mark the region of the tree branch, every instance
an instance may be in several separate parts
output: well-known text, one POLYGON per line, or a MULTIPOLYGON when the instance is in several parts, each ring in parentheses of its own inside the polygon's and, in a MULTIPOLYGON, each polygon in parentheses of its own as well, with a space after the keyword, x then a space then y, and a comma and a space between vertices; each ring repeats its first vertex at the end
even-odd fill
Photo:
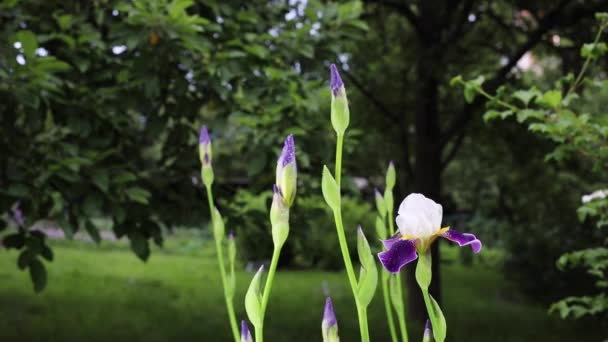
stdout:
MULTIPOLYGON (((560 16, 567 6, 570 0, 561 0, 557 6, 541 19, 537 28, 529 34, 526 40, 508 59, 508 63, 498 70, 494 78, 486 83, 488 87, 487 91, 492 93, 501 85, 506 81, 508 73, 513 69, 519 60, 524 54, 535 46, 542 39, 543 35, 559 23, 560 16)), ((442 148, 446 145, 448 141, 464 128, 472 118, 473 112, 486 101, 478 96, 472 104, 466 104, 461 112, 453 121, 442 136, 442 148)), ((579 15, 574 22, 579 20, 583 17, 579 15)))
POLYGON ((454 158, 459 150, 466 135, 466 129, 462 129, 459 133, 452 145, 451 148, 445 157, 441 162, 441 170, 444 170, 454 158))
POLYGON ((394 113, 388 108, 369 90, 364 87, 362 82, 360 81, 354 76, 349 72, 343 69, 342 68, 342 72, 359 91, 378 109, 395 124, 399 122, 399 116, 394 113))

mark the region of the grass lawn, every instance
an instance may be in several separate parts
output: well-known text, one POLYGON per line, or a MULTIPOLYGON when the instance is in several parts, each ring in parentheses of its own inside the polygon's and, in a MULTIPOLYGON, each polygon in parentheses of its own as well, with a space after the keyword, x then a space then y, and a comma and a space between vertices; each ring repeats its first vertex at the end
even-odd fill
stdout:
MULTIPOLYGON (((100 247, 81 242, 54 242, 55 261, 48 264, 49 282, 47 289, 39 295, 33 293, 28 274, 16 268, 17 252, 0 250, 0 341, 76 341, 80 342, 109 341, 230 341, 219 277, 211 244, 202 243, 200 239, 186 242, 170 242, 165 250, 155 250, 147 264, 142 263, 126 248, 103 242, 100 247)), ((444 298, 443 310, 448 321, 448 341, 600 341, 602 336, 596 325, 562 320, 547 316, 545 307, 531 305, 515 294, 497 271, 482 265, 466 268, 453 261, 456 255, 453 249, 443 248, 447 259, 453 259, 443 268, 444 298)), ((266 341, 320 341, 320 324, 326 290, 332 294, 337 313, 342 341, 358 341, 356 314, 345 274, 316 271, 280 271, 276 276, 265 327, 266 341)), ((368 313, 372 341, 389 341, 380 288, 368 313)), ((245 317, 242 301, 252 274, 243 271, 238 274, 237 316, 245 317)), ((410 341, 420 341, 421 327, 410 324, 410 341)))

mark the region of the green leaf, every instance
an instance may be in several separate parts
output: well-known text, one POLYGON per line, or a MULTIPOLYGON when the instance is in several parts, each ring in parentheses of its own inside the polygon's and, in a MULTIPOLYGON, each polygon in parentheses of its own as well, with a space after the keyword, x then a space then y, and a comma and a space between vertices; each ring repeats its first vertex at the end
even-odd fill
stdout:
POLYGON ((450 86, 454 86, 463 83, 463 77, 460 75, 456 75, 458 76, 454 76, 449 82, 450 86))
POLYGON ((25 249, 20 253, 18 258, 17 263, 19 269, 23 270, 29 266, 32 261, 36 258, 36 255, 29 249, 25 249))
POLYGON ((128 188, 125 192, 129 199, 142 204, 149 204, 148 200, 151 195, 148 191, 142 188, 138 187, 131 187, 133 188, 128 188))
POLYGON ((603 42, 595 44, 593 43, 584 44, 581 48, 581 56, 584 58, 588 58, 592 60, 595 60, 602 56, 608 52, 608 47, 606 43, 603 42))
POLYGON ((525 121, 531 118, 538 119, 543 119, 544 117, 544 112, 539 110, 524 109, 517 112, 517 120, 519 123, 523 123, 525 121))
POLYGON ((360 304, 366 307, 370 304, 375 294, 377 286, 378 280, 378 272, 374 262, 371 268, 361 267, 359 280, 358 287, 357 296, 360 304))
POLYGON ((6 235, 2 241, 2 243, 6 248, 21 249, 25 244, 25 235, 22 233, 13 233, 15 234, 6 235))
POLYGON ((546 92, 545 92, 542 97, 536 99, 536 103, 547 108, 554 109, 555 109, 559 108, 562 99, 562 95, 561 91, 557 90, 551 90, 546 92))
POLYGON ((472 103, 479 90, 485 79, 483 76, 478 76, 477 78, 465 82, 464 90, 464 94, 465 100, 468 103, 472 103))
POLYGON ((29 264, 29 269, 30 277, 33 283, 34 289, 35 292, 39 292, 43 290, 46 286, 47 282, 47 272, 42 262, 38 258, 34 258, 29 264))
POLYGON ((105 193, 107 193, 109 188, 109 174, 104 170, 101 170, 94 172, 92 176, 92 182, 101 190, 105 193))
POLYGON ((536 97, 542 95, 539 90, 535 88, 530 88, 532 89, 524 90, 520 90, 516 91, 511 95, 515 98, 519 100, 527 107, 531 100, 536 97))
POLYGON ((431 267, 432 261, 431 255, 429 250, 423 253, 419 253, 419 256, 415 273, 416 279, 420 287, 423 291, 428 289, 430 285, 432 278, 432 271, 431 267))
POLYGON ((99 244, 101 241, 101 236, 98 229, 90 222, 85 220, 84 227, 88 234, 93 240, 95 243, 99 244))
POLYGON ((150 254, 150 250, 148 241, 140 232, 135 232, 129 236, 130 240, 130 246, 133 252, 143 261, 147 261, 150 254))
POLYGON ((431 321, 432 326, 432 330, 434 339, 438 342, 442 342, 445 340, 447 333, 447 324, 443 313, 439 305, 433 297, 428 293, 428 297, 431 303, 432 312, 433 313, 429 312, 429 317, 431 321))
POLYGON ((375 260, 371 252, 371 249, 362 229, 359 225, 357 232, 357 249, 359 257, 360 262, 365 268, 370 269, 375 266, 375 260))
POLYGON ((35 34, 30 31, 26 30, 24 31, 20 31, 15 34, 14 40, 21 43, 24 54, 27 59, 31 59, 34 58, 36 50, 38 47, 37 38, 35 34))
POLYGON ((247 315, 249 319, 256 328, 257 329, 262 325, 261 308, 261 293, 260 288, 261 278, 263 271, 263 266, 261 266, 253 278, 250 284, 245 297, 245 306, 247 315))
POLYGON ((324 166, 322 177, 322 192, 326 202, 334 211, 340 209, 340 192, 337 184, 331 173, 327 167, 328 166, 324 166))
POLYGON ((54 257, 54 255, 51 249, 48 245, 44 244, 43 243, 42 248, 40 254, 42 257, 48 261, 53 261, 54 257))

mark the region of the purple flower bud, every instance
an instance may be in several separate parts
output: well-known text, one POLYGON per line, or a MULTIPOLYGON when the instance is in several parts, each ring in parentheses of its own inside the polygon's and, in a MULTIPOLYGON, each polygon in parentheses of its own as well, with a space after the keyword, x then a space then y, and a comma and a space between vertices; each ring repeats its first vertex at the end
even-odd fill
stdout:
POLYGON ((211 141, 206 125, 202 125, 200 130, 199 143, 200 144, 209 144, 211 141))
POLYGON ((432 332, 431 324, 429 319, 426 320, 426 321, 423 338, 423 342, 430 341, 432 332))
POLYGON ((233 241, 235 238, 234 230, 230 230, 229 234, 228 235, 228 240, 229 240, 233 241))
POLYGON ((11 210, 12 210, 13 218, 19 227, 23 227, 25 225, 25 221, 23 213, 20 207, 20 202, 16 202, 13 206, 11 210))
POLYGON ((331 64, 330 69, 330 86, 332 93, 334 97, 338 96, 340 90, 343 86, 343 82, 338 70, 337 66, 335 64, 331 64))
POLYGON ((253 342, 253 339, 246 321, 244 320, 242 320, 241 325, 241 342, 253 342))
POLYGON ((337 321, 335 315, 331 299, 329 296, 326 300, 323 319, 322 324, 322 330, 323 342, 339 342, 338 329, 337 321))
POLYGON ((295 149, 295 144, 293 135, 290 135, 285 139, 282 151, 277 163, 276 174, 276 180, 275 184, 278 189, 274 189, 275 195, 277 192, 282 196, 286 206, 289 207, 293 204, 296 192, 297 172, 295 149))
POLYGON ((284 142, 284 145, 281 154, 279 158, 279 162, 281 165, 281 167, 285 167, 287 165, 292 162, 295 162, 295 144, 294 139, 292 134, 288 135, 284 142))
POLYGON ((325 331, 336 325, 337 325, 337 321, 334 310, 331 298, 327 297, 325 305, 323 319, 322 323, 324 331, 325 331))

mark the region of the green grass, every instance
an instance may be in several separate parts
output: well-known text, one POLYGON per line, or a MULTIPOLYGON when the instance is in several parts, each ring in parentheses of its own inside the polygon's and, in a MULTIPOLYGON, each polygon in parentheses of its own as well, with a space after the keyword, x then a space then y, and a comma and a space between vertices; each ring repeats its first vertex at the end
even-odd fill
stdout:
MULTIPOLYGON (((86 341, 230 341, 229 331, 212 244, 206 244, 192 239, 188 242, 168 242, 167 251, 155 250, 147 264, 142 263, 125 247, 104 243, 101 247, 79 242, 54 243, 55 261, 48 265, 50 283, 42 294, 34 295, 27 273, 16 268, 17 252, 4 250, 0 252, 0 341, 86 341)), ((443 267, 444 299, 443 309, 448 321, 448 341, 600 341, 601 334, 580 322, 563 321, 547 315, 544 307, 531 305, 521 299, 492 267, 477 265, 469 269, 453 261, 443 267)), ((320 341, 320 324, 325 294, 324 289, 329 289, 336 308, 342 341, 358 341, 358 332, 355 308, 345 274, 316 271, 280 271, 275 278, 265 330, 267 341, 320 341)), ((369 311, 372 341, 389 341, 381 295, 379 290, 369 311)), ((243 271, 238 273, 237 314, 241 319, 245 316, 242 300, 252 274, 243 271)), ((420 341, 421 327, 409 322, 410 340, 420 341)), ((444 248, 448 259, 456 255, 452 249, 444 248)))

